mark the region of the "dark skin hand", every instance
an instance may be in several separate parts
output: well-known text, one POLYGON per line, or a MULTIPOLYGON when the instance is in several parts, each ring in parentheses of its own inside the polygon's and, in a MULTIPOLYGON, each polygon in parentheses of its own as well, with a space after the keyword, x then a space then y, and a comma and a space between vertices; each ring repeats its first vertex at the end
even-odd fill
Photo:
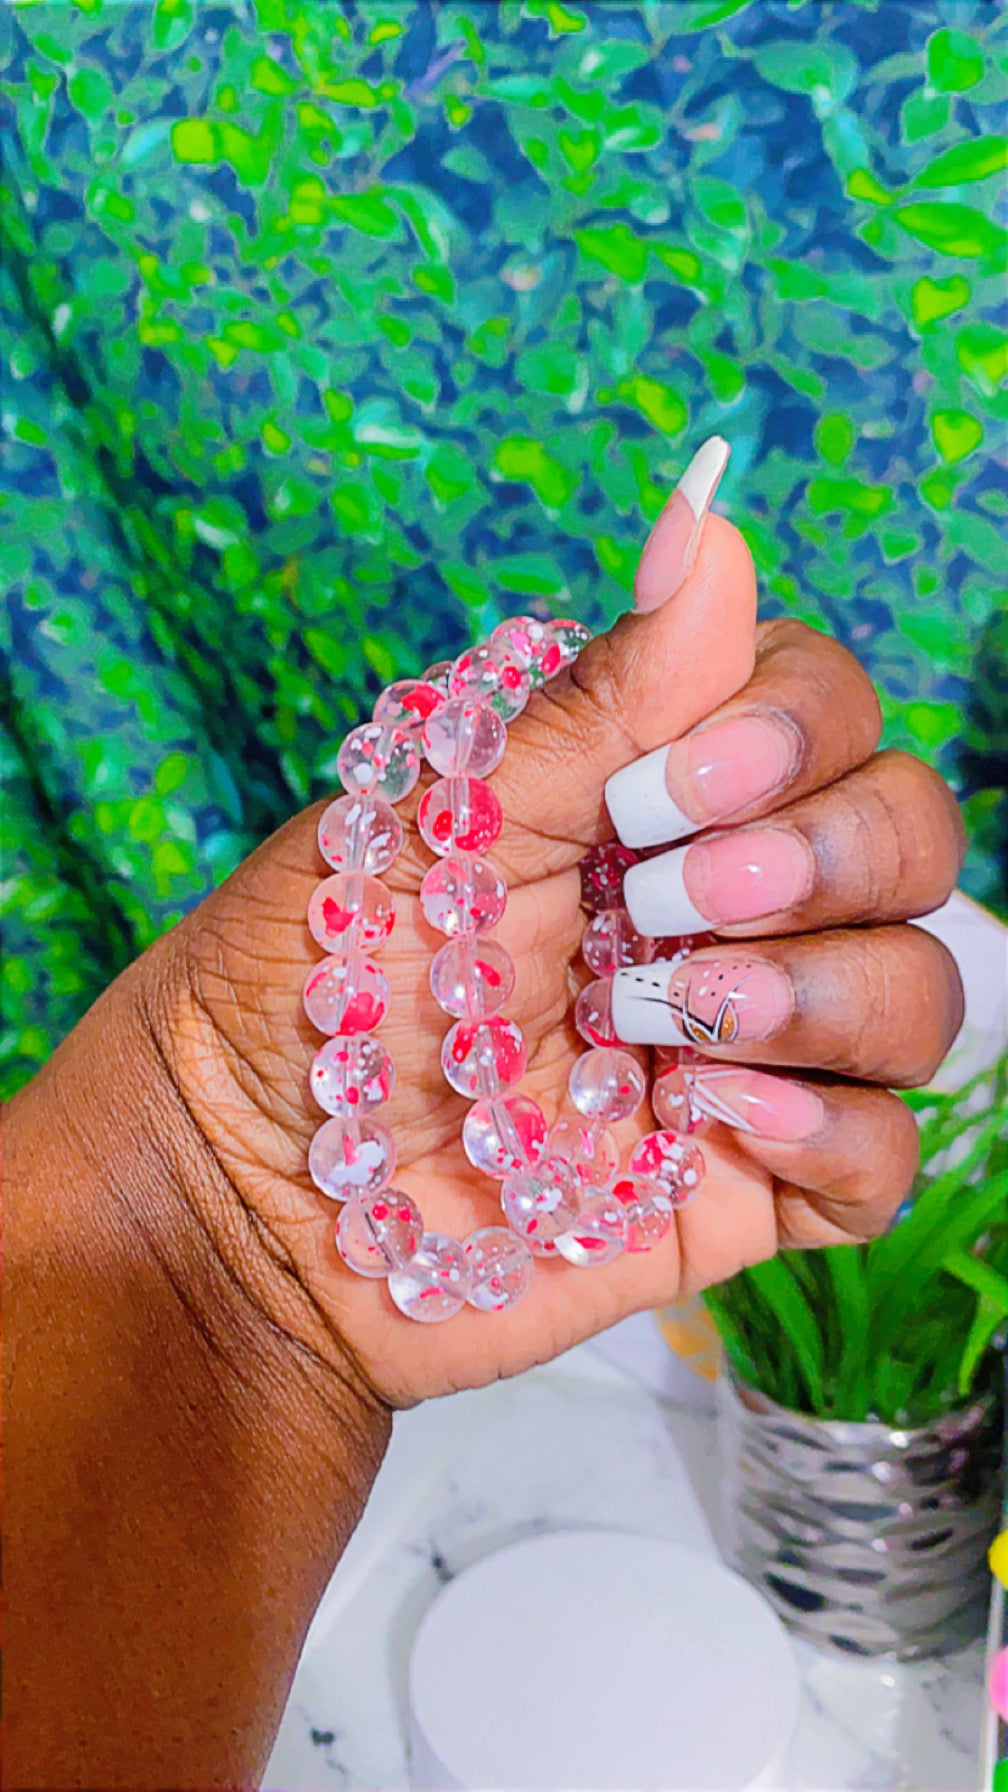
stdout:
MULTIPOLYGON (((525 1088, 555 1115, 579 1046, 568 1012, 582 926, 577 862, 589 844, 612 837, 601 791, 608 774, 717 713, 783 711, 802 737, 797 771, 785 789, 718 825, 739 828, 766 814, 807 843, 811 881, 799 909, 720 933, 781 968, 794 994, 788 1024, 758 1046, 710 1046, 708 1057, 807 1077, 823 1099, 823 1122, 815 1136, 791 1144, 716 1125, 704 1142, 707 1181, 659 1248, 588 1273, 540 1262, 530 1296, 514 1311, 419 1328, 398 1315, 380 1286, 350 1276, 333 1249, 335 1210, 307 1178, 305 1152, 320 1118, 307 1089, 318 1038, 301 1013, 300 986, 318 953, 303 922, 308 896, 323 871, 314 840, 320 805, 288 822, 195 912, 116 982, 9 1110, 8 1129, 7 1768, 11 1787, 248 1787, 261 1775, 309 1619, 363 1506, 398 1406, 522 1371, 638 1310, 705 1287, 791 1243, 810 1246, 869 1237, 884 1226, 907 1190, 917 1160, 914 1122, 890 1088, 928 1079, 957 1031, 962 1005, 955 965, 936 940, 903 923, 943 902, 960 867, 963 834, 950 792, 928 768, 900 753, 876 753, 880 712, 869 681, 837 643, 795 622, 756 623, 752 564, 737 532, 711 517, 694 571, 667 607, 619 621, 511 725, 508 754, 493 780, 506 822, 493 856, 507 874, 511 897, 497 936, 517 961, 513 1014, 530 1048, 525 1088)), ((381 1033, 399 1073, 388 1117, 400 1151, 396 1182, 416 1197, 429 1226, 458 1236, 495 1219, 496 1188, 468 1167, 458 1137, 465 1106, 442 1082, 438 1055, 445 1024, 426 983, 435 937, 421 916, 416 892, 430 858, 411 825, 425 780, 401 810, 408 841, 391 873, 398 920, 382 959, 394 996, 381 1033)), ((622 1144, 655 1124, 648 1112, 617 1130, 622 1144)))

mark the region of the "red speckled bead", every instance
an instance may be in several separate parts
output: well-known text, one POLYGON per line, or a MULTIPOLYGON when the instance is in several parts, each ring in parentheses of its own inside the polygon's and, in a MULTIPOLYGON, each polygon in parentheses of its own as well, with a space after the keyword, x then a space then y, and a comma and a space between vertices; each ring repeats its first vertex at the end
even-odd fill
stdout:
POLYGON ((395 911, 391 895, 379 879, 353 872, 336 874, 316 885, 309 900, 307 916, 309 929, 317 943, 328 953, 348 952, 351 941, 371 952, 379 950, 389 937, 395 921, 395 911))
POLYGON ((384 1186, 392 1176, 396 1161, 395 1145, 390 1132, 381 1123, 369 1118, 346 1120, 335 1117, 326 1121, 315 1134, 309 1147, 308 1166, 310 1175, 320 1191, 332 1199, 341 1201, 370 1193, 384 1186))
POLYGON ((531 1252, 522 1239, 506 1227, 487 1227, 474 1232, 465 1240, 464 1250, 470 1276, 469 1303, 481 1311, 490 1312, 501 1311, 513 1306, 525 1296, 531 1285, 534 1266, 531 1252))
POLYGON ((646 1176, 662 1186, 676 1206, 685 1205, 697 1191, 705 1172, 705 1159, 699 1147, 674 1131, 663 1129, 648 1134, 636 1144, 628 1165, 633 1173, 646 1176))
POLYGON ((615 842, 591 849, 580 861, 581 889, 581 905, 590 912, 622 907, 623 899, 623 882, 626 872, 637 860, 637 853, 615 842))
POLYGON ((342 796, 327 806, 319 822, 318 841, 322 856, 335 871, 346 872, 358 870, 368 874, 381 873, 391 865, 401 849, 403 837, 402 826, 392 807, 378 796, 342 796))
POLYGON ((491 862, 469 854, 452 854, 430 868, 423 878, 420 893, 422 910, 429 925, 450 937, 468 934, 482 934, 494 926, 505 912, 508 887, 491 862))
POLYGON ((605 1047, 592 1049, 582 1054, 572 1067, 568 1086, 571 1099, 580 1114, 608 1122, 615 1122, 627 1118, 635 1112, 643 1099, 646 1085, 644 1073, 637 1061, 625 1050, 605 1047))
POLYGON ((439 779, 425 792, 419 804, 417 820, 421 836, 432 851, 441 856, 457 851, 482 853, 499 837, 503 822, 501 806, 491 787, 480 778, 461 776, 439 779))
POLYGON ((395 1080, 394 1064, 389 1054, 378 1040, 367 1034, 329 1038, 316 1055, 309 1074, 310 1086, 315 1099, 324 1111, 345 1118, 368 1113, 389 1099, 395 1080))
POLYGON ((624 1209, 610 1189, 590 1186, 585 1191, 574 1226, 556 1240, 556 1252, 568 1262, 579 1268, 601 1267, 610 1262, 625 1249, 627 1225, 624 1209))
POLYGON ((494 939, 480 939, 473 935, 464 935, 447 943, 435 954, 430 971, 430 986, 435 999, 444 1011, 456 1018, 473 1021, 495 1014, 504 1006, 513 992, 515 981, 514 965, 508 953, 494 939))
POLYGON ((378 1026, 388 1006, 390 992, 388 980, 377 965, 367 957, 360 960, 352 978, 350 959, 334 955, 323 960, 311 970, 304 986, 303 1003, 307 1016, 320 1033, 332 1035, 350 1035, 372 1031, 378 1026))
POLYGON ((474 1023, 460 1019, 446 1034, 441 1051, 441 1066, 446 1080, 456 1092, 470 1099, 495 1096, 519 1080, 526 1070, 527 1054, 521 1028, 513 1021, 499 1015, 474 1023))
POLYGON ((618 907, 598 911, 586 926, 582 940, 582 954, 588 966, 599 977, 612 977, 619 968, 649 962, 653 954, 653 942, 635 929, 626 910, 618 907))
POLYGON ((463 1121, 462 1142, 467 1156, 475 1168, 498 1180, 533 1166, 542 1155, 547 1132, 545 1116, 537 1103, 523 1095, 507 1095, 495 1100, 481 1099, 474 1103, 463 1121))
POLYGON ((631 1253, 642 1253, 650 1250, 668 1233, 672 1226, 674 1203, 662 1186, 643 1175, 631 1173, 613 1178, 611 1192, 623 1207, 626 1224, 625 1249, 631 1253))
POLYGON ((337 1249, 342 1259, 355 1273, 370 1278, 385 1277, 392 1270, 403 1266, 416 1251, 423 1234, 422 1216, 413 1200, 401 1190, 384 1187, 375 1192, 347 1201, 341 1211, 336 1232, 337 1249))
POLYGON ((404 679, 387 686, 378 697, 373 712, 374 721, 397 728, 414 735, 419 735, 426 721, 444 702, 444 695, 434 684, 424 680, 404 679))

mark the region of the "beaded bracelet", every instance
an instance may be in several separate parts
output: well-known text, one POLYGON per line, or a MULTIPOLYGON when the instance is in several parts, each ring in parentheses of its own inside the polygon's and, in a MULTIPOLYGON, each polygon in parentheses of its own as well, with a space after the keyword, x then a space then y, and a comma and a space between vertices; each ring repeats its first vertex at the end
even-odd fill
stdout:
POLYGON ((691 1198, 704 1174, 703 1154, 687 1137, 705 1121, 690 1100, 688 1065, 678 1060, 655 1084, 655 1114, 666 1122, 638 1142, 622 1171, 610 1125, 637 1112, 646 1090, 645 1072, 614 1034, 610 1002, 611 978, 621 965, 683 955, 691 942, 654 942, 636 932, 622 903, 622 878, 637 855, 616 844, 594 849, 582 863, 582 905, 591 915, 581 949, 592 978, 576 998, 575 1024, 588 1045, 570 1072, 568 1088, 575 1112, 549 1124, 537 1103, 514 1089, 526 1067, 521 1028, 501 1014, 514 988, 514 963, 489 932, 506 911, 506 880, 485 854, 502 830, 502 809, 487 779, 504 757, 507 725, 522 712, 531 692, 572 662, 591 636, 578 622, 517 617, 500 624, 486 643, 384 689, 369 721, 351 731, 338 749, 337 768, 345 793, 325 809, 318 828, 319 848, 332 873, 312 891, 308 928, 328 956, 308 974, 302 998, 308 1018, 328 1038, 312 1062, 309 1087, 328 1117, 311 1140, 308 1170, 320 1193, 342 1204, 336 1231, 336 1250, 348 1268, 365 1277, 385 1278, 392 1301, 403 1315, 426 1323, 451 1318, 467 1304, 483 1312, 510 1308, 529 1290, 536 1257, 559 1257, 580 1268, 609 1262, 622 1251, 648 1251, 669 1231, 675 1209, 691 1198), (443 1041, 440 1065, 451 1088, 473 1102, 462 1126, 462 1145, 472 1166, 500 1183, 504 1224, 479 1228, 462 1241, 427 1231, 413 1198, 392 1184, 397 1159, 392 1136, 375 1114, 393 1093, 395 1066, 375 1033, 389 1004, 389 982, 375 960, 395 924, 394 901, 378 874, 389 869, 402 845, 402 828, 393 808, 415 789, 423 757, 439 776, 418 804, 417 829, 437 859, 422 879, 420 899, 425 919, 447 939, 431 960, 430 980, 433 997, 453 1022, 443 1041))

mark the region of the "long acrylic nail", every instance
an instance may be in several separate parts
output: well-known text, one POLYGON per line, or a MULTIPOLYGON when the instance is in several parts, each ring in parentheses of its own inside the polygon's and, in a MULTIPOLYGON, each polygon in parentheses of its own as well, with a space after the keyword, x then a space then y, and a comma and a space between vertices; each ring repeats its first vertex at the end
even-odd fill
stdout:
POLYGON ((670 746, 658 748, 612 775, 604 786, 608 811, 621 841, 628 846, 643 847, 674 841, 731 816, 783 787, 794 774, 800 759, 801 745, 797 730, 784 718, 749 713, 699 727, 670 746))
POLYGON ((622 1042, 664 1045, 734 1045, 766 1040, 780 1032, 794 1013, 794 997, 791 982, 779 968, 765 961, 742 958, 710 958, 697 955, 672 968, 660 962, 645 966, 633 966, 617 970, 611 987, 611 1010, 614 1029, 622 1042))
POLYGON ((704 521, 728 460, 731 449, 724 439, 716 435, 707 439, 693 457, 655 523, 642 551, 634 583, 634 610, 638 613, 648 613, 660 607, 679 589, 695 561, 704 521))
POLYGON ((825 1125, 826 1111, 822 1099, 812 1087, 785 1078, 734 1066, 705 1066, 691 1072, 691 1087, 695 1105, 711 1118, 748 1133, 776 1140, 794 1142, 814 1137, 825 1125))
POLYGON ((636 930, 654 937, 685 935, 709 928, 757 920, 791 908, 808 896, 815 878, 815 864, 811 849, 802 836, 781 828, 741 828, 631 865, 624 879, 624 900, 636 930))

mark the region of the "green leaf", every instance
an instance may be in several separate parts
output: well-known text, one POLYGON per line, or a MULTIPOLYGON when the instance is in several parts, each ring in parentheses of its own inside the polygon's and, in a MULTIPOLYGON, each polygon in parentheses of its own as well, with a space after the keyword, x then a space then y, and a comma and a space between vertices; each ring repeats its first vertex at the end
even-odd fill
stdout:
POLYGON ((954 275, 937 281, 925 276, 915 282, 911 296, 912 313, 918 328, 922 330, 930 323, 943 318, 963 308, 969 301, 972 289, 968 280, 962 275, 954 275))
POLYGON ((103 70, 88 66, 82 66, 74 71, 67 82, 67 90, 74 107, 91 122, 97 121, 105 113, 113 98, 112 84, 103 70))
POLYGON ((1003 173, 1008 167, 1008 137, 993 135, 974 139, 951 148, 931 161, 912 183, 916 186, 933 187, 953 186, 984 179, 995 173, 1003 173))
POLYGON ((951 109, 949 99, 945 95, 921 92, 910 95, 904 102, 900 114, 903 141, 913 143, 944 130, 948 123, 951 109))
POLYGON ((384 239, 394 236, 399 227, 397 214, 382 195, 382 188, 373 187, 362 193, 333 196, 329 201, 329 208, 333 216, 363 234, 384 239))
POLYGON ((783 40, 769 43, 758 49, 753 59, 759 74, 769 83, 786 91, 814 96, 820 93, 835 102, 845 97, 852 87, 857 70, 855 58, 843 44, 807 37, 803 40, 783 40))
POLYGON ((974 208, 949 202, 923 201, 897 207, 891 215, 900 228, 939 253, 966 258, 1003 256, 1008 243, 1008 231, 995 224, 974 208))
POLYGON ((931 432, 939 453, 945 462, 955 463, 963 459, 983 441, 983 427, 975 417, 960 409, 948 409, 933 412, 930 419, 931 432))
POLYGON ((592 259, 598 261, 610 272, 631 283, 636 283, 644 279, 648 258, 647 245, 623 223, 607 227, 595 227, 575 230, 574 237, 581 251, 592 259))
POLYGON ((963 31, 952 28, 943 28, 932 34, 927 45, 927 67, 931 85, 940 92, 963 92, 974 86, 982 79, 984 72, 984 58, 976 39, 963 31))
POLYGON ((747 224, 746 210, 744 201, 735 188, 725 181, 707 177, 694 179, 693 190, 697 204, 705 216, 719 228, 736 233, 745 231, 747 224))
POLYGON ((802 1294, 793 1274, 779 1257, 751 1267, 748 1272, 749 1279, 771 1309, 800 1366, 807 1391, 807 1410, 821 1411, 824 1397, 824 1379, 823 1341, 814 1312, 802 1294))
POLYGON ((284 96, 298 91, 299 84, 282 66, 267 55, 261 55, 253 62, 249 77, 253 88, 260 92, 275 96, 284 96))
POLYGON ((548 453, 542 442, 534 438, 519 436, 505 437, 498 443, 493 456, 493 468, 502 478, 529 483, 536 492, 543 504, 550 508, 559 508, 571 495, 577 484, 575 476, 548 453))
POLYGON ((846 413, 825 413, 816 425, 814 432, 814 441, 819 456, 833 466, 841 466, 847 458, 855 438, 854 427, 846 413))
POLYGON ((172 151, 176 160, 183 163, 206 164, 219 160, 221 155, 218 130, 216 125, 204 119, 178 120, 172 127, 171 134, 172 151))
POLYGON ((656 429, 669 436, 680 435, 689 420, 687 406, 677 392, 664 382, 642 375, 637 375, 620 383, 617 388, 617 397, 639 410, 656 429))
POLYGON ((1008 333, 982 321, 962 328, 956 334, 956 355, 961 367, 969 374, 980 371, 991 387, 997 386, 1008 374, 1008 333))

